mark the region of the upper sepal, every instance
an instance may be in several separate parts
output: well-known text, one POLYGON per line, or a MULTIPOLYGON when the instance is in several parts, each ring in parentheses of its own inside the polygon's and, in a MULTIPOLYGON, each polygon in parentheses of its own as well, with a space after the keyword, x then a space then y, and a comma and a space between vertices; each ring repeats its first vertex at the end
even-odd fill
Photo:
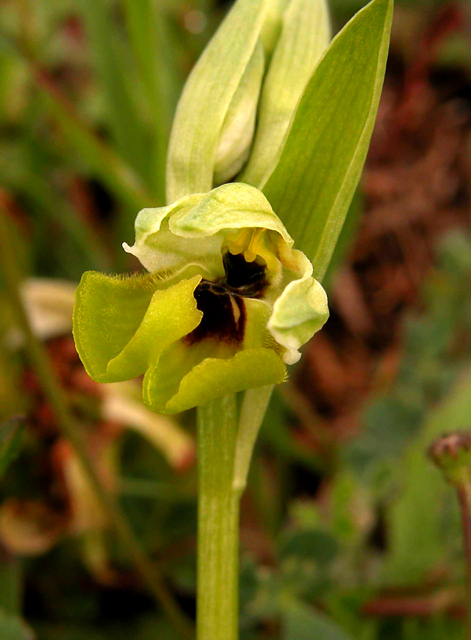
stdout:
POLYGON ((155 273, 165 273, 167 278, 192 264, 197 265, 213 278, 224 276, 221 250, 223 242, 228 233, 246 228, 268 229, 279 234, 284 241, 291 245, 293 241, 265 197, 258 189, 244 183, 230 183, 219 187, 207 193, 185 196, 169 206, 155 209, 144 209, 137 216, 135 226, 136 237, 134 246, 122 245, 126 251, 135 255, 146 269, 155 273))

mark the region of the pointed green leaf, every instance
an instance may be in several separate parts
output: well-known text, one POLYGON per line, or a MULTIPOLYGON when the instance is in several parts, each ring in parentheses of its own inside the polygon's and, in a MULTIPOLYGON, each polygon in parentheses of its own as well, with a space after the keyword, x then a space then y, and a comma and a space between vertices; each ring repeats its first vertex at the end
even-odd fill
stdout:
POLYGON ((321 280, 325 273, 361 174, 374 124, 384 77, 388 49, 393 7, 393 0, 373 0, 352 19, 334 40, 317 67, 300 103, 278 164, 263 190, 276 213, 280 217, 295 240, 296 244, 313 262, 315 279, 321 280))
POLYGON ((30 628, 18 617, 6 613, 2 610, 0 610, 0 638, 3 640, 34 640, 35 636, 30 628))
POLYGON ((244 169, 240 179, 260 188, 264 185, 275 167, 280 155, 284 141, 298 103, 320 58, 328 46, 331 38, 331 29, 326 0, 292 0, 284 14, 281 34, 275 48, 263 86, 260 102, 256 135, 248 164, 244 169))
POLYGON ((178 106, 173 126, 170 143, 167 168, 167 202, 171 203, 188 194, 210 191, 213 185, 213 178, 217 146, 227 113, 256 47, 266 11, 267 0, 238 0, 205 50, 193 70, 187 82, 178 106))

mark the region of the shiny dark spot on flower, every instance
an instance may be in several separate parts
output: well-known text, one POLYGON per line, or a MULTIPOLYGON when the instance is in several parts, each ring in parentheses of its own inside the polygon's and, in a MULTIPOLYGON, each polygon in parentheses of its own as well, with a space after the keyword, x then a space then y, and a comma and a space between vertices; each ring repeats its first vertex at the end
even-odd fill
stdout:
POLYGON ((190 345, 206 339, 237 345, 243 342, 246 319, 245 305, 242 297, 229 292, 227 288, 220 284, 203 280, 196 289, 194 294, 198 309, 204 314, 199 326, 186 336, 185 341, 190 345))
POLYGON ((265 265, 261 265, 257 261, 247 262, 242 254, 233 255, 228 250, 223 257, 224 268, 226 273, 225 284, 231 289, 235 290, 240 295, 247 297, 259 297, 268 284, 265 265))
POLYGON ((203 317, 197 328, 185 337, 185 342, 190 345, 208 339, 229 344, 240 345, 244 338, 246 319, 246 312, 244 297, 257 298, 261 296, 268 283, 266 275, 266 267, 256 262, 247 262, 242 254, 236 255, 226 252, 223 258, 225 273, 225 279, 218 282, 202 280, 195 290, 194 294, 198 309, 203 312, 203 317))

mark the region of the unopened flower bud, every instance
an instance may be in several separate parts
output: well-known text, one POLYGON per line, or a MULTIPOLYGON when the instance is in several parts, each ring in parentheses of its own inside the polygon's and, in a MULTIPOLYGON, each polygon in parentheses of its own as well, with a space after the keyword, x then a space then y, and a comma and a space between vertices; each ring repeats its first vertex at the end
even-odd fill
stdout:
POLYGON ((236 176, 248 159, 254 135, 257 110, 264 70, 264 58, 263 45, 259 41, 228 109, 221 132, 216 152, 213 183, 219 185, 229 181, 236 176))
POLYGON ((248 164, 244 169, 240 179, 260 188, 264 186, 278 161, 291 123, 299 102, 319 60, 330 43, 331 33, 330 21, 325 0, 291 0, 282 15, 281 30, 274 49, 263 84, 260 100, 256 135, 248 164))
POLYGON ((271 0, 267 10, 261 33, 261 37, 265 52, 267 57, 271 56, 280 35, 282 23, 283 14, 290 0, 271 0))
POLYGON ((239 171, 245 161, 252 142, 256 113, 263 73, 263 48, 260 38, 267 10, 267 0, 238 0, 234 5, 199 59, 188 79, 178 105, 173 124, 169 146, 167 168, 167 202, 172 203, 190 194, 209 192, 216 182, 235 171, 239 171))

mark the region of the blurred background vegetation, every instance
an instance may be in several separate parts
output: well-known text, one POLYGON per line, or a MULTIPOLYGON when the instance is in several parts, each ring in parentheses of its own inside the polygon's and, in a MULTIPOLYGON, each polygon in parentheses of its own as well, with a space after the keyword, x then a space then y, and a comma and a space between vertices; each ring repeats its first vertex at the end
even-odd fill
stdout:
MULTIPOLYGON (((243 640, 465 640, 465 574, 457 500, 426 456, 427 445, 443 432, 471 428, 471 186, 471 6, 468 1, 398 0, 386 83, 364 177, 327 280, 332 316, 326 328, 307 346, 303 360, 275 396, 264 424, 242 508, 241 553, 241 636, 243 640)), ((70 318, 74 287, 85 269, 116 273, 140 268, 121 248, 121 241, 133 242, 133 221, 140 207, 163 205, 165 155, 172 117, 185 77, 231 3, 202 0, 3 0, 0 4, 0 209, 1 213, 0 328, 0 633, 1 640, 112 640, 180 637, 161 606, 156 606, 89 485, 36 365, 10 287, 15 282, 37 340, 44 346, 67 405, 102 482, 118 498, 145 551, 184 615, 195 616, 196 461, 193 412, 170 419, 149 414, 141 405, 138 384, 96 386, 85 374, 74 350, 70 318)), ((363 0, 330 0, 336 31, 364 4, 363 0)))

